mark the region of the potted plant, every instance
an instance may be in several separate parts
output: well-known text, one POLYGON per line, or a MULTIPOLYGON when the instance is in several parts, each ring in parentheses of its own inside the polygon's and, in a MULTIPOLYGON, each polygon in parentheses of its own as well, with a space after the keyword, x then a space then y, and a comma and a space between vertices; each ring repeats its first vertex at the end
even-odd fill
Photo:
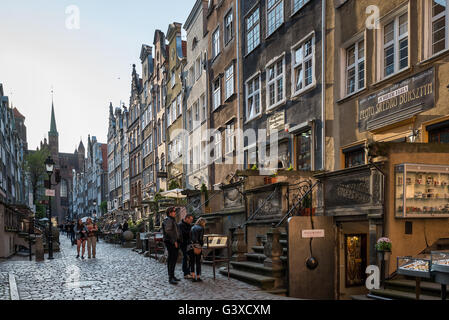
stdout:
POLYGON ((382 254, 381 261, 383 257, 386 260, 388 260, 389 255, 390 257, 392 247, 392 243, 390 239, 385 237, 383 237, 378 240, 376 244, 376 250, 381 256, 382 254))

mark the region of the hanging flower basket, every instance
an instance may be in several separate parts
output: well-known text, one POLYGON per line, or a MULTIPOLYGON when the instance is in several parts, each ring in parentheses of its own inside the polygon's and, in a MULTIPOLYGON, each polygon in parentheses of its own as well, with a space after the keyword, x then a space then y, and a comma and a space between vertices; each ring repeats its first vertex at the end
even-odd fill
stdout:
POLYGON ((384 238, 380 238, 377 242, 376 246, 376 250, 379 252, 391 252, 392 247, 392 243, 390 239, 385 237, 384 238))

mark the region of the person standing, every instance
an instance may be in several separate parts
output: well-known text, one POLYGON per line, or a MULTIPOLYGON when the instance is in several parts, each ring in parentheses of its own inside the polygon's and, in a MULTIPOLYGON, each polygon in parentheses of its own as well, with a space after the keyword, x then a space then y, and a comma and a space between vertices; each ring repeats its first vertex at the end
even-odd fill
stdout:
POLYGON ((97 242, 96 234, 98 230, 98 229, 97 225, 93 223, 91 218, 89 218, 88 217, 86 226, 88 231, 88 238, 87 242, 88 252, 88 259, 91 259, 91 257, 95 259, 96 257, 96 240, 97 242))
POLYGON ((167 264, 169 280, 169 284, 177 284, 177 281, 181 280, 175 277, 175 269, 178 257, 179 247, 181 240, 181 235, 177 224, 175 219, 176 213, 176 209, 173 207, 169 207, 166 212, 167 216, 164 220, 162 225, 163 233, 163 240, 165 245, 168 252, 167 264))
POLYGON ((180 247, 183 254, 182 269, 184 274, 184 278, 187 279, 192 279, 191 275, 190 274, 190 266, 189 262, 190 258, 189 253, 188 255, 187 250, 188 244, 189 246, 191 242, 190 239, 190 232, 192 223, 194 219, 193 215, 191 214, 187 214, 185 218, 179 223, 179 229, 181 233, 182 239, 182 241, 180 247))
POLYGON ((82 246, 82 259, 84 259, 85 247, 86 246, 88 230, 84 224, 81 219, 79 219, 77 225, 75 226, 75 230, 77 242, 77 252, 78 254, 76 258, 79 258, 81 244, 82 246))
POLYGON ((122 227, 123 232, 126 232, 128 229, 128 223, 125 219, 125 221, 123 225, 123 229, 122 227))
POLYGON ((201 264, 202 250, 204 243, 203 239, 204 237, 204 230, 206 223, 206 219, 200 218, 192 228, 190 233, 191 243, 192 243, 189 251, 191 259, 190 266, 191 275, 194 282, 202 282, 201 275, 201 264))
POLYGON ((75 234, 75 221, 73 221, 69 224, 70 240, 71 238, 72 247, 75 243, 75 239, 76 241, 75 234))

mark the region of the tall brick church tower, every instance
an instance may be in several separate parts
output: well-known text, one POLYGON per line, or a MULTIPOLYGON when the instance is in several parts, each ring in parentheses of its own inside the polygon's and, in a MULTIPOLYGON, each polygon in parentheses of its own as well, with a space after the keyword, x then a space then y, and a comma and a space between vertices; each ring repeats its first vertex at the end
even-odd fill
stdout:
POLYGON ((49 144, 50 152, 53 159, 57 159, 58 158, 59 150, 59 136, 56 125, 55 115, 54 108, 54 104, 52 100, 51 124, 50 127, 50 131, 48 132, 49 144))

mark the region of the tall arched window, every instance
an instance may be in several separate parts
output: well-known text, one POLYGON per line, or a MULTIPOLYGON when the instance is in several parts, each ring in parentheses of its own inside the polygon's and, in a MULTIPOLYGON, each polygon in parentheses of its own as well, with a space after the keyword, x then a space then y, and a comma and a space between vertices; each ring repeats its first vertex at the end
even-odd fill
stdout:
POLYGON ((62 198, 66 198, 68 193, 67 183, 66 180, 61 180, 60 187, 60 197, 62 198))

